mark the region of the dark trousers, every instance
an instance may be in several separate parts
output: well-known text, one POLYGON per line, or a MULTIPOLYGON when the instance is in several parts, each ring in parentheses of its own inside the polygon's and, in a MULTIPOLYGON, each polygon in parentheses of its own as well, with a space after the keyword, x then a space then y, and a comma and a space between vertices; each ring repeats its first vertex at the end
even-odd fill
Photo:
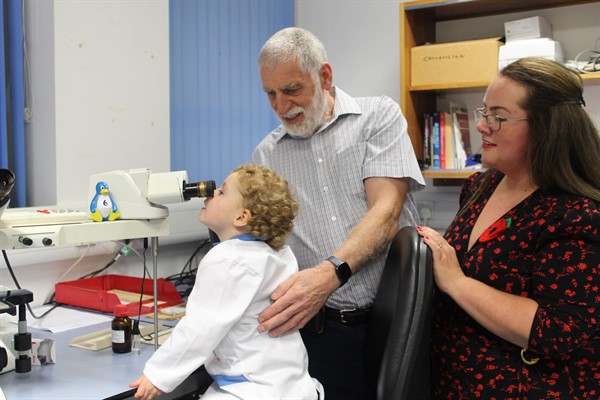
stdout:
POLYGON ((374 389, 370 389, 367 380, 365 353, 365 346, 367 323, 361 323, 354 325, 346 325, 326 319, 324 331, 320 334, 300 330, 303 340, 308 352, 309 360, 309 372, 311 376, 319 380, 324 388, 326 400, 374 400, 374 389))

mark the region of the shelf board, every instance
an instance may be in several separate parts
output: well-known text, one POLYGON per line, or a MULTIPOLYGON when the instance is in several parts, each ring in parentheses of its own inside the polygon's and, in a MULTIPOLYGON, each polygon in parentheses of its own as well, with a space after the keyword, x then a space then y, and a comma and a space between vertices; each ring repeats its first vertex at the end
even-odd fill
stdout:
POLYGON ((550 8, 590 3, 594 3, 599 0, 529 0, 525 1, 521 0, 489 0, 485 1, 469 0, 448 0, 444 1, 430 0, 422 0, 405 3, 405 10, 409 12, 424 10, 428 10, 432 12, 436 21, 444 21, 471 18, 515 12, 530 11, 546 8, 550 8))
POLYGON ((465 179, 477 172, 481 172, 481 169, 429 169, 421 171, 424 178, 438 179, 465 179))
POLYGON ((432 179, 433 186, 445 186, 449 187, 462 186, 465 180, 473 174, 483 170, 479 168, 477 169, 431 169, 423 170, 422 174, 424 178, 432 179))
POLYGON ((593 72, 595 73, 590 73, 582 74, 580 75, 583 80, 588 81, 591 83, 593 83, 600 82, 600 72, 593 72))
MULTIPOLYGON (((425 85, 414 86, 410 86, 409 89, 412 92, 437 91, 451 90, 456 91, 466 90, 473 89, 481 89, 485 90, 491 82, 469 82, 471 83, 447 84, 425 85)), ((581 78, 586 82, 593 83, 600 82, 600 72, 595 72, 593 73, 580 74, 581 78)))
POLYGON ((444 84, 426 85, 410 86, 409 90, 412 92, 425 91, 455 90, 468 89, 485 89, 491 82, 490 80, 485 82, 458 83, 456 84, 444 84))

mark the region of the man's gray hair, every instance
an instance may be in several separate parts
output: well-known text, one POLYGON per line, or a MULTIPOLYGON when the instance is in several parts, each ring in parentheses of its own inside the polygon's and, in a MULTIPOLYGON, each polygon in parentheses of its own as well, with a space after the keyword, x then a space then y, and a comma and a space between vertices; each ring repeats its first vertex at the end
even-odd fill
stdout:
POLYGON ((324 45, 315 35, 304 29, 296 27, 289 27, 281 30, 274 34, 263 46, 258 59, 259 67, 265 67, 272 70, 277 64, 284 63, 293 60, 297 60, 300 68, 304 72, 309 73, 313 78, 318 76, 319 71, 322 65, 327 62, 327 57, 324 45))

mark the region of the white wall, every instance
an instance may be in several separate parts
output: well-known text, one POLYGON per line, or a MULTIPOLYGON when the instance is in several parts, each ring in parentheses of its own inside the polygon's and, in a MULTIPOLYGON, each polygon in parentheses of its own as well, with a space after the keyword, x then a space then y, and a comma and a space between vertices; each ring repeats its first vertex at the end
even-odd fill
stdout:
POLYGON ((168 0, 81 1, 75 0, 33 1, 25 0, 25 32, 30 68, 29 87, 33 96, 33 114, 30 122, 26 124, 28 169, 28 205, 83 204, 88 201, 89 175, 115 169, 149 168, 157 172, 168 171, 170 166, 169 115, 169 57, 168 0))
MULTIPOLYGON (((404 1, 368 0, 338 1, 334 0, 296 0, 296 24, 313 32, 324 42, 333 68, 334 83, 352 95, 357 96, 380 95, 384 93, 400 103, 399 4, 404 1)), ((504 22, 541 14, 553 24, 554 39, 564 42, 567 55, 572 58, 580 51, 593 48, 600 37, 600 3, 591 4, 473 19, 440 23, 437 27, 438 41, 442 42, 500 36, 504 36, 504 22)), ((431 180, 427 180, 428 188, 416 195, 420 205, 433 206, 433 217, 427 224, 441 231, 445 230, 458 208, 459 187, 434 187, 431 180)), ((600 126, 600 82, 587 85, 584 94, 588 111, 598 126, 600 126)), ((483 91, 465 91, 458 95, 452 94, 453 99, 466 103, 470 109, 480 107, 483 91)), ((471 141, 476 149, 481 143, 480 137, 473 129, 471 141)))
MULTIPOLYGON (((169 15, 168 0, 137 0, 103 1, 58 0, 48 1, 24 0, 25 34, 29 68, 28 86, 33 103, 31 120, 26 124, 28 172, 28 204, 38 206, 76 207, 86 211, 90 200, 88 192, 90 174, 119 169, 148 168, 155 172, 170 171, 169 113, 169 15)), ((34 305, 42 303, 58 280, 74 279, 100 268, 110 261, 121 246, 111 242, 82 246, 66 246, 57 248, 8 251, 8 258, 22 287, 34 291, 34 305)), ((171 219, 183 238, 184 243, 159 246, 159 276, 167 276, 180 271, 202 238, 207 237, 207 232, 195 218, 202 202, 192 201, 185 207, 173 204, 171 219)), ((133 252, 115 263, 108 272, 128 275, 142 275, 142 260, 133 252)), ((3 262, 0 269, 0 286, 16 288, 3 262)), ((142 252, 141 241, 135 241, 132 245, 138 252, 142 252)), ((159 239, 159 244, 174 243, 171 238, 159 239)), ((147 266, 152 271, 152 259, 148 251, 147 266)))
POLYGON ((327 0, 296 0, 296 25, 309 30, 317 35, 326 47, 328 58, 333 67, 333 75, 334 83, 354 96, 386 95, 400 103, 399 6, 398 1, 382 1, 360 0, 349 1, 327 0))

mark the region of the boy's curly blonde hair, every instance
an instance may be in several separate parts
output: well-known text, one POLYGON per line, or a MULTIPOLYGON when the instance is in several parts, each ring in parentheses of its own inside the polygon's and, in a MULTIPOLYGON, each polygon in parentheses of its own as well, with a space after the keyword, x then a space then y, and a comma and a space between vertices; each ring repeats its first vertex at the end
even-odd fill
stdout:
POLYGON ((252 216, 249 226, 251 230, 249 234, 262 238, 272 249, 279 250, 284 246, 286 237, 293 230, 293 221, 297 214, 299 205, 289 187, 287 180, 279 176, 270 168, 253 164, 245 164, 232 171, 237 174, 239 180, 240 192, 243 198, 242 205, 249 210, 252 216))

